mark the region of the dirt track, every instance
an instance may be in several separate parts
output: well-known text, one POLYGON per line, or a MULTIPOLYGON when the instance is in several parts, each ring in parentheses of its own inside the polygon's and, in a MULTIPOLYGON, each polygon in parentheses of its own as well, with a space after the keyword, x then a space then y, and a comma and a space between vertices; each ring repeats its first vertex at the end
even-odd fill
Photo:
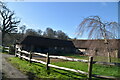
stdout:
MULTIPOLYGON (((6 79, 7 77, 7 80, 9 79, 12 80, 10 79, 15 80, 19 80, 17 79, 22 80, 28 80, 28 77, 24 74, 19 71, 19 70, 14 67, 9 63, 7 62, 5 58, 10 57, 14 57, 14 55, 2 54, 2 71, 3 77, 4 75, 6 79)), ((1 54, 1 53, 0 52, 0 54, 1 54)))

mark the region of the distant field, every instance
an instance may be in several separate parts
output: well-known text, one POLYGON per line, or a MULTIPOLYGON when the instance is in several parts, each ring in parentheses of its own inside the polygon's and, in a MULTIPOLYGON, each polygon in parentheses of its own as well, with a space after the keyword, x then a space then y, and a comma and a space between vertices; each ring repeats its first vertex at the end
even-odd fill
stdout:
MULTIPOLYGON (((73 58, 84 59, 88 60, 89 58, 89 56, 82 55, 76 54, 62 54, 62 56, 71 57, 73 58)), ((108 58, 103 56, 94 56, 93 59, 94 57, 94 61, 96 61, 107 62, 108 60, 108 58)), ((118 59, 119 58, 115 58, 111 57, 111 62, 116 62, 120 63, 120 58, 118 59)))

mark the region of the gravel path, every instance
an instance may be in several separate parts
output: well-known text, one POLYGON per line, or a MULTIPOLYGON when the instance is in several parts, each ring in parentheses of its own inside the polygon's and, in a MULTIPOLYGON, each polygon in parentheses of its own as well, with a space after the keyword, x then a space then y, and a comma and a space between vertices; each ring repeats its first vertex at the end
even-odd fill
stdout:
MULTIPOLYGON (((2 54, 2 74, 9 79, 9 78, 15 80, 17 79, 22 80, 28 80, 28 77, 24 74, 22 73, 17 69, 11 65, 11 64, 7 62, 5 58, 10 57, 14 57, 14 55, 2 54)), ((1 54, 1 53, 0 52, 0 54, 1 54)))

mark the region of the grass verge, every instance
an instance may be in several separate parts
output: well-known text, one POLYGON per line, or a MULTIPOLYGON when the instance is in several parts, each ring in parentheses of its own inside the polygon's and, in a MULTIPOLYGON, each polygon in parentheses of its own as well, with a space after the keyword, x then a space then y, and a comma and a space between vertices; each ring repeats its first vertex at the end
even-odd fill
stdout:
MULTIPOLYGON (((82 74, 69 71, 61 70, 53 68, 50 68, 50 74, 47 74, 48 71, 46 71, 46 66, 42 64, 38 63, 31 63, 31 65, 28 61, 22 60, 18 59, 20 58, 12 57, 14 58, 10 58, 7 60, 20 70, 26 74, 31 78, 31 77, 34 78, 57 78, 61 79, 65 78, 63 79, 67 78, 66 79, 70 78, 71 79, 75 79, 81 78, 83 79, 88 77, 86 75, 82 75, 82 74)), ((120 69, 120 67, 114 66, 109 66, 94 64, 93 67, 93 74, 103 75, 107 76, 111 76, 120 77, 120 73, 119 75, 118 73, 120 69)), ((80 70, 87 72, 88 65, 87 63, 77 62, 63 61, 65 62, 54 62, 56 61, 52 62, 52 64, 59 66, 73 69, 80 70)))
MULTIPOLYGON (((93 64, 93 72, 91 73, 100 75, 109 76, 120 77, 119 70, 120 72, 120 67, 116 66, 100 65, 101 64, 93 64)), ((69 61, 65 62, 57 62, 51 63, 58 66, 65 67, 73 69, 80 70, 87 72, 88 68, 88 64, 87 63, 77 62, 72 62, 69 61)))
POLYGON ((88 77, 85 75, 81 75, 83 74, 68 71, 61 70, 53 68, 50 68, 50 74, 47 74, 48 71, 46 71, 46 66, 42 64, 38 63, 31 63, 31 65, 28 61, 22 60, 18 59, 20 58, 12 57, 14 58, 10 58, 6 59, 12 64, 13 64, 13 66, 17 67, 19 70, 28 75, 29 78, 36 78, 34 79, 41 78, 52 78, 67 79, 77 79, 82 78, 83 79, 88 77))

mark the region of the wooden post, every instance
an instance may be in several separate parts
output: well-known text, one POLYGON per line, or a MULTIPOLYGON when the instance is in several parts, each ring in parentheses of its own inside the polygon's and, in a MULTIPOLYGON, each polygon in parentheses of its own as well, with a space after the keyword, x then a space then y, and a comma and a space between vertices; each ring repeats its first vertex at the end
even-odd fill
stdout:
POLYGON ((17 49, 15 44, 15 57, 17 57, 17 49))
POLYGON ((20 59, 22 59, 22 56, 21 58, 22 54, 23 53, 19 52, 20 54, 20 59))
POLYGON ((116 58, 119 58, 119 55, 118 50, 115 50, 116 58))
POLYGON ((48 64, 50 64, 49 52, 48 54, 47 52, 46 64, 47 62, 46 66, 46 70, 49 70, 49 68, 48 64))
POLYGON ((2 52, 4 52, 4 46, 2 44, 2 52))
POLYGON ((92 69, 93 57, 91 56, 89 57, 88 70, 88 79, 91 80, 92 78, 92 69))
POLYGON ((29 58, 30 58, 29 62, 31 63, 32 55, 34 47, 35 46, 31 45, 31 49, 29 58))
POLYGON ((10 54, 10 46, 8 49, 8 54, 10 54))
POLYGON ((29 62, 31 63, 32 56, 32 52, 30 52, 30 58, 29 62))
POLYGON ((111 62, 110 52, 108 52, 108 62, 111 62))

